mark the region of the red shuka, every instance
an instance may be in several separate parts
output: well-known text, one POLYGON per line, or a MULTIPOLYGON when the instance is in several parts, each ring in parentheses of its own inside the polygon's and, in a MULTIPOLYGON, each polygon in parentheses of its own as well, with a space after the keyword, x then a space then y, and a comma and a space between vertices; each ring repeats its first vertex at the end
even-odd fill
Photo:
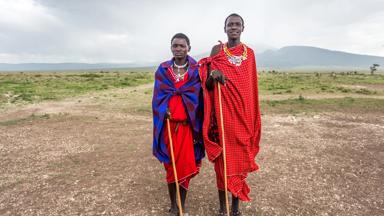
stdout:
MULTIPOLYGON (((172 136, 172 140, 174 151, 176 166, 177 175, 179 184, 186 189, 190 188, 189 187, 189 183, 191 178, 196 175, 199 171, 200 164, 196 164, 195 159, 193 141, 193 133, 191 128, 190 123, 184 124, 182 122, 187 120, 187 114, 180 95, 175 95, 170 98, 169 104, 169 108, 171 115, 170 127, 172 136)), ((167 173, 166 175, 166 179, 168 183, 174 183, 175 179, 172 164, 170 163, 163 163, 167 173)), ((172 79, 175 83, 175 87, 178 88, 185 84, 188 79, 188 73, 185 74, 184 80, 176 82, 171 73, 173 73, 171 67, 167 72, 172 79)), ((168 127, 165 123, 164 134, 165 142, 167 146, 169 152, 170 152, 170 148, 168 132, 168 127)))
MULTIPOLYGON (((221 49, 217 55, 200 60, 200 65, 199 72, 202 83, 204 98, 204 112, 203 135, 205 147, 209 160, 215 163, 215 167, 218 189, 224 190, 224 179, 221 134, 221 126, 219 109, 218 90, 216 84, 212 92, 207 90, 205 84, 208 77, 208 64, 210 64, 211 70, 219 70, 227 77, 226 84, 221 86, 221 90, 223 117, 224 132, 226 147, 228 190, 235 196, 244 201, 250 201, 248 194, 251 190, 245 181, 248 173, 257 170, 258 166, 255 162, 255 158, 259 150, 259 144, 261 132, 261 122, 258 95, 258 85, 255 56, 253 50, 245 46, 247 50, 247 59, 242 61, 241 65, 237 66, 229 62, 227 56, 224 52, 222 44, 221 49)), ((233 48, 228 48, 229 52, 237 56, 242 56, 244 49, 243 43, 233 48)))

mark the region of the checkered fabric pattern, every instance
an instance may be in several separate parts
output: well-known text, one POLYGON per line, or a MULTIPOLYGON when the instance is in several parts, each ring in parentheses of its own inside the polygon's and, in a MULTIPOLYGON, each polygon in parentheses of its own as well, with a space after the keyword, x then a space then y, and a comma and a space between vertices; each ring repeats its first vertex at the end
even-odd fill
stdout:
MULTIPOLYGON (((225 135, 228 184, 228 190, 243 201, 250 201, 248 194, 251 191, 245 181, 248 173, 256 170, 260 167, 255 163, 255 158, 259 150, 259 146, 261 131, 261 122, 258 95, 258 85, 255 56, 253 50, 246 46, 248 55, 246 60, 243 60, 240 66, 231 64, 223 50, 223 44, 219 53, 212 57, 208 57, 199 61, 199 74, 202 81, 202 85, 204 98, 204 112, 203 135, 204 143, 209 160, 215 163, 215 169, 217 177, 217 185, 219 189, 224 190, 223 177, 222 141, 220 116, 219 111, 218 89, 216 84, 213 91, 208 91, 205 86, 206 81, 208 77, 208 64, 212 70, 220 70, 228 79, 225 84, 221 89, 223 116, 223 120, 225 135), (216 125, 219 136, 212 136, 212 125, 216 125), (212 140, 212 137, 218 137, 219 139, 212 140), (217 120, 216 124, 211 122, 217 120)), ((242 55, 244 49, 242 43, 237 46, 228 49, 230 53, 237 56, 242 55)))
POLYGON ((177 88, 174 83, 171 75, 170 77, 167 71, 173 66, 174 59, 164 62, 160 65, 155 73, 155 79, 152 103, 153 117, 153 146, 152 144, 153 155, 161 162, 166 163, 170 163, 170 157, 164 137, 164 133, 166 133, 165 126, 165 115, 171 98, 176 95, 180 96, 191 126, 193 131, 194 147, 195 158, 198 163, 205 155, 201 132, 203 116, 203 101, 201 89, 201 84, 198 72, 198 64, 194 59, 189 56, 187 57, 189 64, 186 81, 183 85, 177 88))

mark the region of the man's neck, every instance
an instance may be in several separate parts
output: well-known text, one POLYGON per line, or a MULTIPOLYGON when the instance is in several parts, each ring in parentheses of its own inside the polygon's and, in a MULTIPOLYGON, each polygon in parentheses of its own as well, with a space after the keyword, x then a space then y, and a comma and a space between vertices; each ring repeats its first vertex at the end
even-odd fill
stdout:
POLYGON ((175 64, 181 66, 179 65, 184 65, 186 63, 187 59, 188 58, 178 59, 180 58, 175 58, 174 60, 175 64))
POLYGON ((234 47, 241 43, 240 41, 240 37, 239 39, 229 39, 228 42, 227 46, 230 48, 234 47))

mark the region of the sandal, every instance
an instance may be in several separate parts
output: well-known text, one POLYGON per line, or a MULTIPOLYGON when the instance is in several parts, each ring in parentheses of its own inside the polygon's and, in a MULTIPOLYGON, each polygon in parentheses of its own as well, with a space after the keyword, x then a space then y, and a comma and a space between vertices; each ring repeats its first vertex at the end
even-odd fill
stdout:
POLYGON ((227 215, 225 210, 219 210, 218 216, 227 216, 227 215))
POLYGON ((242 216, 242 214, 240 210, 235 210, 237 211, 231 211, 231 214, 229 215, 234 216, 242 216))
POLYGON ((179 212, 178 209, 172 210, 174 209, 169 209, 168 213, 170 213, 167 215, 172 216, 179 216, 179 212))

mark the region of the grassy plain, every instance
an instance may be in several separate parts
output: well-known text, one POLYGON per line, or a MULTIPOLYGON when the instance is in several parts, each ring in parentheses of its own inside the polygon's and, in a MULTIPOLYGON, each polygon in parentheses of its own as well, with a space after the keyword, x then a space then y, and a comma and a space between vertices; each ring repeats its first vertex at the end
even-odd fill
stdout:
MULTIPOLYGON (((264 72, 259 74, 259 87, 262 110, 280 113, 288 112, 291 113, 329 111, 339 111, 343 109, 350 109, 355 108, 376 111, 384 106, 384 74, 378 74, 372 75, 365 73, 346 73, 342 72, 336 73, 296 73, 292 72, 288 73, 278 73, 280 72, 268 73, 264 72)), ((82 95, 90 92, 129 87, 153 82, 153 71, 149 71, 144 69, 130 69, 132 70, 77 72, 32 72, 0 73, 0 108, 10 104, 22 104, 35 103, 44 101, 55 100, 82 95)), ((152 93, 150 89, 148 94, 152 93)))
MULTIPOLYGON (((151 104, 153 81, 153 70, 121 70, 113 71, 0 73, 0 215, 8 216, 19 215, 90 215, 146 215, 166 216, 169 206, 164 168, 152 155, 152 127, 151 104)), ((384 74, 377 75, 346 73, 261 73, 259 77, 260 98, 262 117, 262 137, 260 151, 256 160, 261 169, 247 177, 247 181, 251 189, 251 202, 240 204, 244 215, 263 215, 268 216, 285 215, 338 215, 342 216, 357 215, 384 215, 383 167, 384 137, 384 74)), ((217 215, 218 201, 213 164, 204 158, 200 173, 191 182, 185 210, 191 215, 217 215)))
POLYGON ((80 95, 94 91, 100 91, 115 88, 121 88, 143 84, 152 82, 154 75, 148 72, 136 71, 129 71, 119 71, 109 72, 110 71, 89 72, 32 72, 0 73, 0 107, 5 104, 14 103, 32 103, 50 100, 56 100, 80 95))

